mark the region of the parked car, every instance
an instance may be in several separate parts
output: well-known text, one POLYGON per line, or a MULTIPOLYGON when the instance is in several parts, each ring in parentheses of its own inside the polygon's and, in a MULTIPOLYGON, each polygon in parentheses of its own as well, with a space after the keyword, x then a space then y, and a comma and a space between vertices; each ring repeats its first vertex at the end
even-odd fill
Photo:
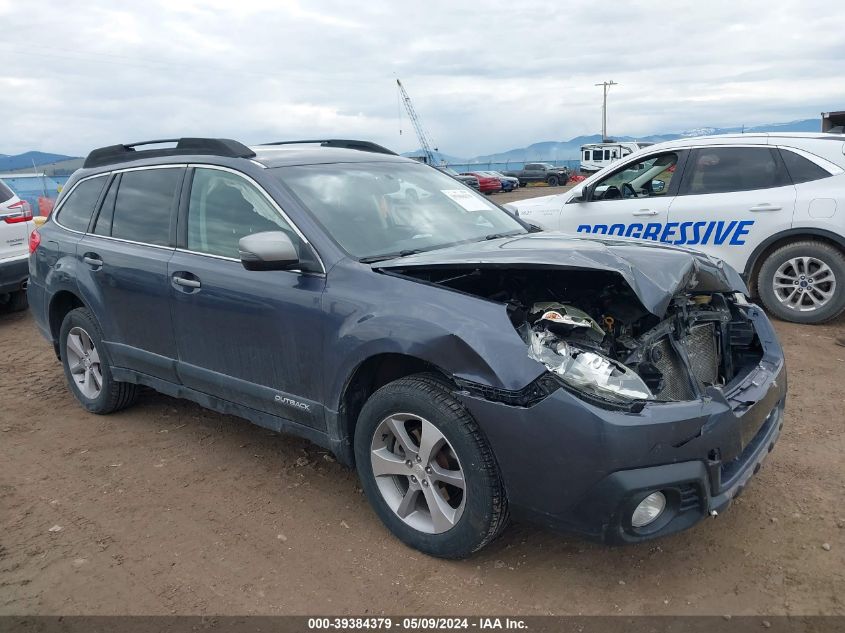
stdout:
POLYGON ((644 148, 615 165, 605 168, 565 194, 516 202, 511 206, 523 219, 551 230, 563 230, 582 234, 637 238, 695 248, 725 260, 741 273, 768 310, 780 319, 802 323, 823 323, 845 311, 845 162, 845 142, 840 136, 817 133, 773 133, 712 136, 680 139, 644 148))
POLYGON ((505 171, 504 174, 518 179, 520 186, 525 186, 530 183, 535 182, 545 182, 550 186, 561 186, 567 184, 570 173, 568 168, 564 167, 560 168, 547 163, 527 163, 522 170, 517 170, 505 171))
POLYGON ((488 171, 484 172, 491 175, 499 179, 502 184, 503 191, 508 192, 518 188, 520 186, 519 179, 515 177, 510 176, 506 176, 502 173, 498 171, 488 171))
POLYGON ((460 174, 464 176, 471 176, 477 178, 479 183, 479 189, 481 193, 489 194, 502 191, 502 182, 497 178, 484 172, 467 172, 460 174))
POLYGON ((436 169, 396 155, 335 147, 246 147, 233 140, 182 139, 172 148, 115 145, 90 152, 83 168, 71 177, 48 221, 31 234, 29 297, 36 325, 56 350, 72 394, 90 413, 105 414, 130 406, 141 384, 266 427, 307 437, 357 469, 364 492, 384 525, 406 544, 437 557, 464 557, 492 542, 513 516, 611 543, 637 542, 677 532, 729 506, 772 449, 780 433, 787 384, 782 350, 764 311, 744 300, 745 287, 735 270, 714 258, 672 246, 539 232, 436 169), (405 182, 433 195, 396 204, 384 201, 405 182))
POLYGON ((458 173, 452 168, 444 166, 437 166, 435 168, 461 182, 466 185, 480 191, 480 183, 478 177, 458 173))
POLYGON ((0 308, 9 311, 18 311, 26 309, 27 305, 26 285, 28 277, 28 260, 27 239, 33 227, 32 219, 33 215, 29 203, 20 198, 0 179, 0 308))

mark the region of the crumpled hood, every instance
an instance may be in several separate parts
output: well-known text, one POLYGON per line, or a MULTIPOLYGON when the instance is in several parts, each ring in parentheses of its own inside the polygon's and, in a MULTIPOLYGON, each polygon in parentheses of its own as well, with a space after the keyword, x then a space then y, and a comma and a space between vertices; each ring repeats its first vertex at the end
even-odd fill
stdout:
POLYGON ((543 232, 459 245, 375 263, 373 269, 392 270, 418 268, 527 268, 598 270, 616 272, 623 277, 647 310, 659 317, 664 315, 674 296, 681 292, 740 292, 748 295, 748 289, 739 274, 731 267, 722 261, 685 248, 624 238, 604 239, 577 237, 565 233, 543 232))

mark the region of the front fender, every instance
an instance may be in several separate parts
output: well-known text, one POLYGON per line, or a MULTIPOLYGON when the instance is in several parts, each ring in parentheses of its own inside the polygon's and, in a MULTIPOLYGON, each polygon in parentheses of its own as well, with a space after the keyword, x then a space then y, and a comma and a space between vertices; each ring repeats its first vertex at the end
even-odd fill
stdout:
POLYGON ((546 371, 542 365, 528 358, 526 345, 519 336, 507 316, 504 305, 396 275, 372 272, 356 263, 335 268, 323 299, 323 309, 332 325, 326 329, 331 333, 325 343, 326 391, 327 401, 338 407, 347 381, 358 366, 372 356, 388 353, 411 356, 436 366, 454 377, 498 388, 520 390, 546 371))

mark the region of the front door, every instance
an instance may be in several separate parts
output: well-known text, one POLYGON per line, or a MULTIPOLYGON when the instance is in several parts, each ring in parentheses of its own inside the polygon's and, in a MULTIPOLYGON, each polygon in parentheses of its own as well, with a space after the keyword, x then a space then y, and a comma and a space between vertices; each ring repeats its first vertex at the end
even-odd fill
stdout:
POLYGON ((264 231, 285 231, 300 249, 308 248, 268 195, 252 181, 234 171, 198 166, 193 172, 189 201, 180 216, 179 247, 169 263, 168 271, 178 349, 180 378, 187 387, 316 428, 325 429, 320 387, 322 375, 320 364, 322 340, 320 301, 325 282, 325 276, 295 271, 247 271, 239 261, 238 242, 242 236, 264 231))
POLYGON ((571 201, 563 206, 559 216, 559 229, 567 232, 606 236, 629 237, 661 241, 672 241, 673 235, 667 229, 668 211, 678 185, 675 174, 684 152, 663 152, 635 160, 622 166, 608 175, 591 187, 584 198, 571 201))

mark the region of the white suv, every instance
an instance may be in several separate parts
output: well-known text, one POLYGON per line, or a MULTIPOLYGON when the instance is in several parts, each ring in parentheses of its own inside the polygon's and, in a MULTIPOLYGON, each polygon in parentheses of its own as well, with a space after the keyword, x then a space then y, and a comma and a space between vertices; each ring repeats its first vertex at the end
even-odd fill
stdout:
POLYGON ((802 323, 821 323, 834 318, 845 309, 845 136, 830 133, 724 135, 681 139, 647 147, 602 170, 568 192, 504 205, 525 220, 542 228, 618 238, 648 239, 697 249, 722 259, 739 271, 768 310, 781 319, 802 323))
POLYGON ((0 179, 0 309, 15 311, 27 308, 26 284, 28 277, 28 238, 34 226, 32 221, 33 215, 29 203, 20 198, 0 179))

